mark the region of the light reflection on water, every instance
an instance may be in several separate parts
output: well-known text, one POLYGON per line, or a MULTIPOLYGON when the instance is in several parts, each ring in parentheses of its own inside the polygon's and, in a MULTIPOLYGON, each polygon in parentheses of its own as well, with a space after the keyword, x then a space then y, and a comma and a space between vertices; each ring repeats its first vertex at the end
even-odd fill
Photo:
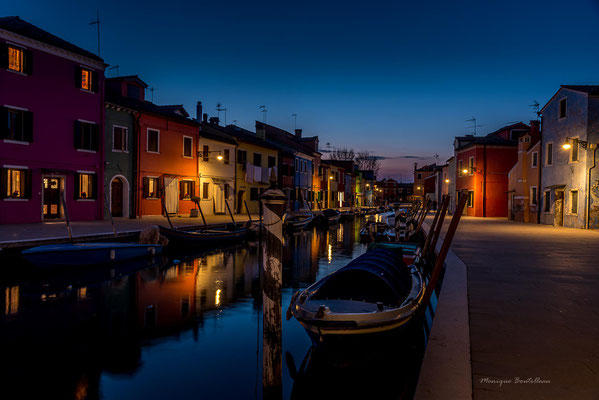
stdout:
MULTIPOLYGON (((108 270, 63 273, 45 277, 35 273, 0 284, 0 293, 4 294, 0 317, 0 351, 2 355, 0 382, 0 399, 18 394, 19 398, 113 399, 208 398, 231 399, 262 398, 262 299, 258 242, 223 249, 164 257, 149 265, 145 261, 108 270)), ((341 267, 365 251, 367 247, 359 243, 359 231, 362 221, 358 219, 324 231, 312 230, 286 235, 283 251, 283 276, 282 305, 284 314, 293 293, 341 267)), ((283 317, 282 326, 283 353, 299 364, 311 347, 311 342, 301 326, 293 319, 286 321, 283 317)), ((297 398, 299 383, 295 386, 288 366, 283 362, 283 398, 297 398)))

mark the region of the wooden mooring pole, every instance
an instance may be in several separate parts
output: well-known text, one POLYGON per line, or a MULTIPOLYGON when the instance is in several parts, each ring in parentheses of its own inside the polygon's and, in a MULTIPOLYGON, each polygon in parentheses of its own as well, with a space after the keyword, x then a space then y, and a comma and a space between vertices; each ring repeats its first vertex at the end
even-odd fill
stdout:
POLYGON ((263 321, 263 399, 282 399, 282 297, 281 293, 282 285, 282 266, 283 232, 282 217, 285 209, 286 197, 282 191, 271 187, 260 196, 263 206, 263 260, 262 269, 263 321))

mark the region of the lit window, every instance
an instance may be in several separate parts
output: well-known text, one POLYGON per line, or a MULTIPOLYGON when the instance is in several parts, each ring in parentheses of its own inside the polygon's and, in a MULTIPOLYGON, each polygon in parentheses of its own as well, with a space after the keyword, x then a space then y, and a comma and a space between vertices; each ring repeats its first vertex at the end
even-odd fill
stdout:
POLYGON ((15 286, 11 287, 6 287, 5 290, 5 312, 4 310, 5 315, 12 315, 17 314, 19 306, 19 286, 15 286))
POLYGON ((19 72, 24 73, 24 50, 22 49, 11 46, 8 46, 8 69, 19 72))
POLYGON ((115 126, 113 128, 113 150, 116 151, 125 152, 128 150, 127 145, 127 128, 115 126))
POLYGON ((95 199, 95 174, 84 173, 80 173, 76 178, 76 183, 78 186, 75 192, 78 199, 95 199))
POLYGON ((183 140, 183 157, 192 158, 193 158, 192 152, 193 144, 193 138, 189 137, 184 137, 183 140))
POLYGON ((159 188, 160 190, 159 178, 151 177, 146 177, 143 182, 144 198, 159 198, 159 188))
POLYGON ((572 214, 577 214, 578 212, 578 190, 572 190, 570 199, 571 201, 571 205, 570 209, 572 214))
POLYGON ((2 172, 3 175, 2 180, 6 179, 6 183, 1 182, 7 186, 2 188, 2 196, 8 198, 30 198, 29 190, 30 184, 28 176, 28 170, 24 169, 3 169, 2 172))
POLYGON ((81 87, 82 89, 92 91, 92 71, 89 70, 84 68, 81 68, 81 87))
POLYGON ((191 199, 192 196, 194 196, 194 182, 192 181, 181 181, 180 184, 180 199, 184 199, 187 200, 191 199))

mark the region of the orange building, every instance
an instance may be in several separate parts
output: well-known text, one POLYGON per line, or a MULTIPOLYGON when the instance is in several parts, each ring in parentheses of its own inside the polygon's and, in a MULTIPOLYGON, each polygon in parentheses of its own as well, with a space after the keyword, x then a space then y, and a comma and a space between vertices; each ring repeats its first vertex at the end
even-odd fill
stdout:
POLYGON ((425 190, 425 179, 431 175, 435 173, 436 164, 425 165, 425 166, 418 168, 418 164, 414 162, 414 180, 412 200, 421 200, 424 198, 425 190))
POLYGON ((504 127, 483 137, 478 137, 471 135, 464 137, 457 137, 455 142, 456 172, 456 189, 459 198, 464 195, 468 196, 466 211, 468 216, 485 217, 507 217, 508 211, 507 197, 508 185, 508 173, 517 162, 517 147, 519 137, 529 132, 530 127, 522 122, 504 127))

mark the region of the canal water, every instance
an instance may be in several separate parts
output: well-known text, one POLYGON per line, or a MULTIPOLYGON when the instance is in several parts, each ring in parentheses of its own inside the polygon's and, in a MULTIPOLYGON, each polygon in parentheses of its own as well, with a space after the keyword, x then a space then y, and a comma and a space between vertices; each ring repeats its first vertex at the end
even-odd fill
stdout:
POLYGON ((281 386, 264 390, 261 274, 259 242, 192 253, 174 253, 154 260, 84 271, 57 271, 44 273, 17 261, 3 262, 0 278, 0 398, 73 399, 251 399, 276 398, 288 399, 321 398, 412 398, 425 346, 423 329, 417 327, 382 344, 348 343, 335 351, 327 352, 314 348, 307 334, 295 319, 285 320, 285 311, 294 292, 333 272, 366 251, 366 246, 358 241, 363 219, 356 219, 327 229, 316 229, 286 235, 283 252, 282 325, 282 369, 273 372, 280 375, 281 386))

